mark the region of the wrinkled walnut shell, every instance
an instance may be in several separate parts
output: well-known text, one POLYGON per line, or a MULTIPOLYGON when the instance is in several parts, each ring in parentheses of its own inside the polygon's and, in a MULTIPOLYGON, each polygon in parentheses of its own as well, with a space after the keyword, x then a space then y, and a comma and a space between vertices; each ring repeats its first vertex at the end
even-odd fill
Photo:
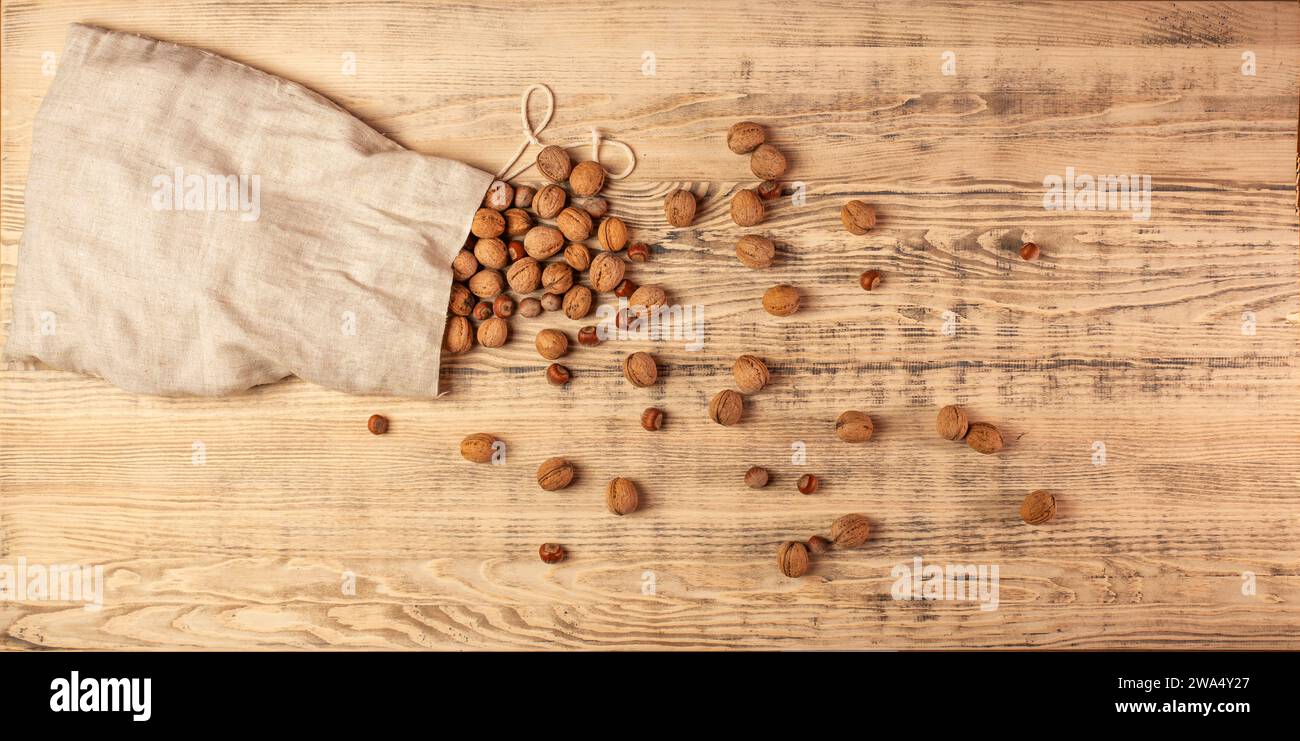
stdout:
POLYGON ((949 405, 940 409, 937 417, 936 428, 939 435, 946 439, 955 441, 963 439, 967 433, 969 424, 966 411, 962 407, 955 405, 949 405))
POLYGON ((495 348, 503 346, 507 342, 509 331, 508 321, 500 317, 493 316, 480 323, 477 332, 477 339, 480 345, 489 348, 495 348))
POLYGON ((531 256, 526 256, 511 264, 507 271, 507 280, 512 290, 518 294, 526 294, 535 291, 540 284, 542 272, 541 265, 537 259, 531 256))
POLYGON ((626 515, 636 510, 639 505, 639 493, 635 485, 627 479, 621 477, 613 479, 607 484, 606 493, 606 504, 610 512, 617 515, 626 515))
POLYGON ((591 235, 593 223, 591 216, 585 211, 571 206, 562 210, 556 218, 556 224, 559 229, 568 240, 578 242, 588 239, 591 235))
POLYGON ((807 548, 803 543, 792 541, 786 541, 779 547, 777 559, 779 568, 782 574, 790 578, 797 578, 801 576, 807 571, 810 561, 809 554, 807 548))
POLYGON ((623 279, 626 268, 624 261, 613 253, 605 252, 600 252, 592 259, 589 270, 589 276, 592 287, 598 292, 609 292, 614 290, 623 279))
POLYGON ((498 440, 494 436, 484 433, 474 433, 463 439, 460 445, 460 453, 464 459, 477 463, 486 463, 490 462, 495 451, 494 447, 498 440))
POLYGON ((770 239, 757 235, 744 235, 736 242, 735 253, 740 262, 746 266, 755 269, 761 269, 769 267, 773 264, 775 253, 775 243, 770 239))
POLYGON ((669 193, 664 202, 664 208, 666 219, 671 226, 678 227, 686 227, 692 225, 697 209, 697 202, 695 196, 689 191, 678 189, 669 193))
POLYGON ((596 195, 605 185, 606 175, 604 168, 597 162, 588 160, 574 166, 569 176, 569 184, 575 196, 588 197, 596 195))
POLYGON ((734 154, 749 154, 766 141, 766 132, 763 126, 753 122, 743 121, 732 125, 728 131, 727 142, 728 147, 734 154))
POLYGON ((726 389, 719 392, 710 400, 708 408, 709 417, 715 422, 724 426, 730 426, 738 423, 743 415, 744 407, 744 397, 734 390, 726 389))
POLYGON ((657 381, 657 365, 653 356, 645 352, 636 352, 627 356, 623 362, 623 372, 627 381, 636 387, 649 387, 657 381))
POLYGON ((995 454, 1003 448, 1003 438, 999 430, 993 424, 979 422, 969 424, 966 436, 967 445, 981 454, 995 454))
POLYGON ((550 145, 543 148, 539 153, 536 160, 537 168, 542 175, 553 182, 557 183, 562 182, 569 178, 573 167, 571 159, 566 150, 558 146, 550 145))
POLYGON ((841 208, 841 218, 843 226, 851 233, 857 235, 864 235, 876 225, 876 212, 874 207, 857 200, 850 200, 841 208))
POLYGON ((533 200, 533 207, 538 216, 545 219, 554 219, 563 209, 567 201, 568 194, 561 186, 550 184, 545 186, 536 193, 533 200))
POLYGON ((573 285, 564 295, 562 306, 563 313, 570 319, 577 320, 586 317, 591 311, 593 299, 591 290, 584 285, 573 285))
POLYGON ((753 394, 763 389, 770 379, 769 369, 761 359, 753 355, 746 354, 737 358, 733 365, 733 376, 740 391, 745 394, 753 394))
POLYGON ((846 548, 853 548, 858 547, 866 543, 870 535, 870 523, 866 515, 856 514, 849 514, 836 519, 832 524, 830 536, 837 547, 846 548))
POLYGON ((1027 495, 1020 508, 1019 513, 1023 521, 1028 524, 1035 525, 1043 524, 1052 519, 1056 511, 1056 501, 1054 495, 1045 490, 1036 490, 1027 495))
POLYGON ((443 350, 450 354, 458 354, 466 352, 472 348, 474 340, 474 332, 467 317, 462 316, 453 316, 448 319, 445 330, 443 345, 443 350))
POLYGON ((468 287, 471 293, 482 299, 492 299, 501 293, 505 285, 505 280, 499 271, 484 268, 471 277, 468 283, 468 287))
POLYGON ((545 260, 560 251, 565 246, 565 237, 557 228, 546 225, 538 225, 529 230, 524 238, 524 246, 528 255, 538 260, 545 260))
POLYGON ((742 189, 733 196, 730 206, 730 214, 734 223, 743 227, 753 226, 759 224, 765 216, 765 207, 763 202, 753 190, 742 189))
POLYGON ((613 252, 617 252, 623 249, 628 244, 629 232, 626 223, 617 217, 610 217, 602 221, 597 232, 598 240, 604 249, 613 252))
POLYGON ((574 468, 572 464, 562 457, 553 457, 542 462, 537 469, 536 476, 538 484, 543 490, 554 491, 562 489, 570 485, 574 477, 574 468))
POLYGON ((782 152, 770 144, 765 143, 760 145, 752 152, 750 163, 752 173, 761 180, 776 180, 786 173, 787 165, 787 160, 782 152))
POLYGON ((765 310, 770 314, 776 316, 790 316, 799 310, 801 301, 800 295, 797 289, 792 286, 783 284, 772 287, 765 292, 762 302, 765 310))
POLYGON ((565 355, 568 351, 569 343, 567 335, 560 330, 547 328, 538 332, 535 339, 535 347, 540 356, 548 360, 555 360, 565 355))
POLYGON ((870 416, 863 412, 850 410, 843 413, 838 417, 835 426, 835 435, 842 441, 853 443, 865 442, 870 439, 874 431, 874 426, 870 416))

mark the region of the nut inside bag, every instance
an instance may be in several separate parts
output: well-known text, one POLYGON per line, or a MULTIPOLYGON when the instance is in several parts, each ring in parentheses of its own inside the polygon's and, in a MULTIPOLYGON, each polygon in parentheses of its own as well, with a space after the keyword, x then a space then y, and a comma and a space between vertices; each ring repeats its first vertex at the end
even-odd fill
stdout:
POLYGON ((452 277, 452 265, 493 176, 465 164, 404 149, 315 92, 206 51, 74 23, 56 75, 35 120, 11 325, 4 356, 100 377, 128 391, 151 394, 221 396, 293 375, 347 393, 431 397, 438 395, 439 366, 452 277))

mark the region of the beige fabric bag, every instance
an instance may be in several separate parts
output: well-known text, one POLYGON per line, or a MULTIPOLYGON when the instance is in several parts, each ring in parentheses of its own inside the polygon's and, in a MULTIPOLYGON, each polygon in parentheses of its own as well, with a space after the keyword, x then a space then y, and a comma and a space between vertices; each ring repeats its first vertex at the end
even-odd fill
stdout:
POLYGON ((344 392, 435 397, 453 261, 492 176, 466 165, 405 150, 325 99, 297 85, 201 50, 74 24, 55 78, 36 118, 7 357, 98 376, 129 391, 169 395, 224 395, 293 375, 344 392))

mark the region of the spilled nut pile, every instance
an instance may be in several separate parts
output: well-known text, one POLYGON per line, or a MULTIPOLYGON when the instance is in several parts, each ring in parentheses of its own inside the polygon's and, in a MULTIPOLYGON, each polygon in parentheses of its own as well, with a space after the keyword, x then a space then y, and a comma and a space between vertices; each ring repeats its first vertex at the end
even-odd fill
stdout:
MULTIPOLYGON (((627 300, 627 309, 614 315, 617 327, 668 303, 667 291, 656 285, 638 286, 627 277, 629 265, 621 255, 624 251, 633 263, 650 259, 646 243, 632 243, 629 225, 609 213, 610 203, 600 195, 607 175, 598 161, 573 163, 564 148, 547 146, 537 155, 536 168, 550 182, 539 190, 498 180, 492 184, 473 220, 470 238, 455 259, 444 350, 451 354, 468 352, 476 344, 492 349, 506 344, 512 317, 534 318, 546 311, 559 311, 575 322, 590 316, 600 293, 627 300)), ((744 121, 729 128, 725 143, 734 154, 749 156, 749 169, 760 183, 733 193, 728 211, 733 224, 746 229, 762 224, 771 203, 781 197, 788 162, 760 124, 744 121)), ((788 578, 804 576, 813 560, 835 549, 854 549, 868 542, 872 528, 867 515, 852 513, 837 518, 827 534, 780 543, 777 555, 778 570, 788 578)), ((707 418, 728 428, 742 423, 748 403, 758 397, 771 381, 772 373, 763 358, 747 353, 733 360, 734 388, 719 389, 707 402, 707 418)), ((1002 432, 990 422, 970 421, 964 408, 949 404, 938 411, 937 434, 987 456, 1004 448, 1002 432)), ((557 362, 573 350, 568 333, 550 327, 536 332, 535 351, 547 362, 546 380, 560 386, 570 383, 571 371, 557 362)), ((777 244, 766 234, 747 232, 735 242, 735 256, 743 266, 756 270, 770 269, 777 261, 777 244)), ((617 517, 636 513, 642 500, 637 485, 627 478, 613 477, 605 484, 605 508, 617 517)), ((834 436, 843 443, 862 444, 872 440, 876 426, 867 412, 848 409, 834 421, 834 436)), ((655 386, 660 373, 656 357, 638 350, 623 357, 621 371, 626 382, 637 389, 655 386)), ((686 228, 694 224, 700 205, 693 191, 676 189, 663 202, 665 220, 671 227, 686 228)), ((572 461, 552 456, 538 466, 535 479, 542 491, 559 491, 573 484, 577 473, 572 461)), ((796 286, 780 282, 763 292, 761 305, 770 316, 787 317, 799 312, 803 300, 796 286)), ((840 208, 841 226, 853 236, 867 235, 877 224, 876 208, 859 200, 850 200, 840 208)), ((1018 510, 1023 522, 1040 526, 1055 517, 1056 499, 1049 491, 1030 492, 1018 510)), ((460 442, 461 457, 475 463, 490 463, 501 442, 491 434, 475 432, 460 442)), ((773 473, 761 466, 750 466, 742 482, 754 490, 769 486, 773 473)), ((648 406, 639 416, 642 429, 659 432, 666 422, 663 409, 648 406)), ((562 544, 546 543, 539 546, 539 558, 550 565, 565 560, 567 552, 562 544)), ((804 496, 816 493, 823 484, 816 473, 802 473, 793 487, 804 496)), ((577 346, 592 347, 602 342, 596 327, 588 324, 576 331, 577 346)), ((857 277, 863 291, 880 290, 883 273, 870 268, 857 277)), ((388 431, 388 419, 376 414, 367 421, 370 432, 380 436, 388 431)), ((1019 254, 1026 262, 1039 258, 1039 246, 1023 241, 1019 254)))

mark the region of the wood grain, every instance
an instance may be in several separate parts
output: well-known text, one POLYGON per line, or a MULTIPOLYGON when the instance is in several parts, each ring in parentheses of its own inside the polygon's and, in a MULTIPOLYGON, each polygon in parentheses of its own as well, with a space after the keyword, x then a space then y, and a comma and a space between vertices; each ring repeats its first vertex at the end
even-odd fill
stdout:
POLYGON ((107 573, 103 610, 56 602, 0 601, 0 646, 6 649, 197 649, 1300 648, 1300 278, 1296 180, 1300 7, 1292 3, 827 4, 626 2, 529 4, 170 2, 143 7, 115 0, 57 4, 4 2, 0 209, 0 337, 8 333, 33 118, 48 85, 41 54, 60 51, 66 22, 82 21, 204 47, 313 87, 404 145, 495 171, 518 143, 518 97, 527 82, 543 80, 557 92, 557 114, 544 139, 578 143, 594 125, 637 149, 637 173, 607 190, 615 209, 655 251, 633 280, 665 285, 675 302, 705 307, 706 344, 692 353, 678 341, 615 341, 568 357, 575 379, 565 390, 547 386, 531 337, 539 327, 577 328, 553 317, 515 321, 508 346, 447 361, 443 378, 452 393, 436 402, 342 396, 293 379, 223 400, 138 397, 74 374, 11 363, 0 368, 0 562, 101 564, 107 573), (775 266, 754 272, 736 262, 727 204, 735 189, 752 186, 745 159, 726 151, 725 128, 746 117, 767 123, 808 194, 804 206, 782 199, 761 228, 780 244, 775 266), (1045 211, 1042 179, 1070 167, 1090 174, 1149 173, 1154 186, 1148 222, 1121 211, 1045 211), (893 600, 891 570, 919 556, 927 563, 998 565, 999 603, 893 600), (784 579, 774 565, 779 542, 826 531, 836 515, 867 512, 876 532, 866 548, 824 556, 802 580, 784 579), (767 357, 774 377, 734 429, 711 424, 704 407, 744 351, 767 357), (935 408, 955 401, 1005 430, 1008 449, 988 458, 934 435, 935 408), (473 466, 455 453, 460 437, 488 430, 509 443, 505 466, 473 466), (619 474, 641 485, 644 508, 620 519, 603 511, 603 481, 619 474), (532 478, 537 462, 561 453, 578 464, 579 480, 564 492, 540 492, 532 478), (633 348, 659 356, 662 382, 642 391, 623 382, 617 364, 633 348), (687 230, 667 227, 659 203, 676 186, 701 195, 701 217, 687 230), (862 447, 835 441, 833 419, 850 407, 871 412, 878 435, 862 447), (761 291, 779 281, 800 286, 806 308, 780 321, 761 312, 761 291), (878 206, 879 228, 858 239, 838 227, 838 206, 853 196, 878 206), (1037 487, 1057 494, 1058 519, 1040 528, 1018 522, 1018 502, 1037 487), (571 558, 552 568, 536 559, 541 541, 564 542, 571 558), (748 491, 739 478, 754 463, 774 471, 768 490, 748 491), (639 411, 654 403, 668 415, 661 433, 640 430, 639 411), (813 497, 794 492, 793 479, 810 470, 826 482, 813 497), (862 293, 855 276, 870 266, 885 273, 879 291, 862 293), (1044 247, 1039 262, 1021 262, 1013 250, 1030 237, 1044 247), (364 420, 379 411, 392 419, 389 435, 371 437, 364 420), (1244 51, 1256 54, 1257 75, 1240 73, 1244 51), (941 74, 943 52, 956 53, 956 75, 941 74), (356 54, 357 75, 340 74, 345 52, 356 54), (791 463, 792 443, 806 445, 807 464, 791 463), (643 75, 643 52, 655 54, 655 75, 643 75))

